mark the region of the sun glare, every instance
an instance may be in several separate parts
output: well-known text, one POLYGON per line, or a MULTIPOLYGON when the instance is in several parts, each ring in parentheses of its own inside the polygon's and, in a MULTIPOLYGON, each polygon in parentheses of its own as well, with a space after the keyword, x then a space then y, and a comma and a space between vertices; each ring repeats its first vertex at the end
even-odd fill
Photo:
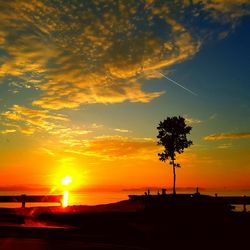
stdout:
POLYGON ((72 177, 70 176, 65 176, 61 181, 62 185, 67 186, 72 182, 72 177))
MULTIPOLYGON (((63 202, 62 206, 65 207, 69 206, 68 205, 69 199, 69 191, 67 190, 65 190, 63 196, 63 202)), ((71 184, 72 180, 72 177, 70 176, 65 176, 61 181, 61 183, 63 186, 67 186, 71 184)))
POLYGON ((68 191, 64 191, 63 198, 63 204, 62 205, 63 207, 67 207, 68 205, 69 196, 69 192, 68 191))

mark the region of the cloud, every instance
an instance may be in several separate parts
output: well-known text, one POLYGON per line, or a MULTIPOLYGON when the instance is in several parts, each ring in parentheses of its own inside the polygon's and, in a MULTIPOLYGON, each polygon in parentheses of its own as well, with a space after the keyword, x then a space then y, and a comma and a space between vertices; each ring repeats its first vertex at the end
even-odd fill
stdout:
POLYGON ((131 133, 131 131, 126 129, 121 129, 118 128, 114 129, 114 131, 122 133, 131 133))
POLYGON ((248 15, 250 14, 249 1, 245 0, 225 0, 227 1, 219 0, 202 0, 204 1, 195 0, 194 3, 201 2, 203 5, 205 10, 209 11, 212 17, 217 20, 220 18, 225 22, 229 22, 236 21, 243 16, 248 15))
POLYGON ((105 160, 126 159, 130 159, 134 158, 139 159, 152 159, 153 154, 157 159, 157 153, 159 149, 155 140, 145 140, 142 138, 131 138, 119 136, 103 136, 90 140, 82 142, 82 146, 77 145, 71 149, 66 149, 66 151, 75 154, 80 154, 78 155, 97 157, 105 160))
POLYGON ((65 108, 74 109, 85 104, 102 103, 107 104, 127 102, 137 102, 148 103, 164 94, 164 91, 147 91, 143 89, 143 80, 161 77, 160 70, 193 57, 199 50, 207 37, 216 33, 220 39, 226 36, 242 16, 249 14, 249 2, 245 0, 212 0, 176 1, 176 5, 168 1, 91 1, 72 1, 26 0, 20 1, 15 0, 11 1, 2 1, 0 5, 1 10, 0 43, 1 54, 0 63, 0 82, 5 83, 8 79, 19 80, 19 93, 29 88, 36 90, 38 95, 33 96, 32 105, 46 109, 59 110, 65 108), (221 28, 211 30, 209 25, 201 26, 202 22, 209 24, 214 21, 221 28), (226 24, 231 23, 230 28, 226 24))
MULTIPOLYGON (((76 136, 69 138, 61 138, 57 137, 52 140, 48 140, 44 142, 46 146, 42 147, 59 155, 65 155, 65 153, 72 155, 76 155, 84 157, 92 157, 107 161, 111 161, 119 159, 123 160, 132 159, 139 159, 143 160, 152 159, 157 159, 157 152, 159 151, 159 147, 155 139, 151 138, 138 138, 122 136, 114 135, 105 135, 101 136, 97 136, 91 139, 89 138, 83 139, 76 136)), ((43 149, 47 153, 47 151, 43 149)))
POLYGON ((199 124, 203 122, 202 120, 197 119, 190 117, 185 117, 185 121, 189 124, 191 125, 194 124, 199 124))
POLYGON ((209 120, 215 120, 218 116, 219 115, 215 113, 209 116, 209 120))
POLYGON ((250 133, 222 133, 220 134, 211 134, 205 137, 204 136, 204 140, 218 140, 235 139, 250 139, 250 133))
POLYGON ((98 129, 103 127, 103 124, 98 124, 95 123, 91 124, 91 127, 95 129, 98 129))
POLYGON ((42 150, 51 156, 55 156, 55 153, 52 151, 46 148, 42 148, 42 150))
POLYGON ((232 143, 225 143, 223 144, 218 146, 219 149, 228 149, 232 147, 232 143))
MULTIPOLYGON (((65 156, 66 155, 87 158, 91 157, 92 159, 96 158, 100 160, 107 161, 111 161, 122 160, 126 161, 134 159, 138 160, 147 161, 154 161, 158 162, 158 154, 161 150, 161 146, 157 145, 157 140, 154 138, 141 138, 131 137, 116 135, 104 135, 102 136, 98 136, 91 139, 82 140, 76 137, 72 140, 59 141, 60 147, 54 147, 55 141, 48 143, 46 141, 46 147, 49 147, 49 150, 53 152, 59 149, 62 151, 57 153, 65 156)), ((196 161, 200 161, 200 158, 196 158, 198 157, 190 151, 186 154, 188 155, 180 156, 180 162, 185 164, 189 162, 189 165, 192 160, 196 161)))
POLYGON ((100 140, 99 139, 103 140, 101 139, 108 140, 126 140, 129 138, 124 136, 118 135, 100 135, 102 136, 96 136, 94 139, 100 140))
POLYGON ((82 127, 76 126, 68 127, 70 126, 61 126, 61 127, 56 129, 56 130, 51 131, 50 134, 58 135, 58 136, 62 138, 66 137, 70 138, 74 136, 86 135, 87 134, 91 133, 92 131, 82 127))
POLYGON ((14 129, 3 129, 5 130, 0 130, 0 133, 3 134, 7 134, 16 132, 16 130, 14 129))
POLYGON ((147 79, 154 79, 161 78, 163 77, 161 71, 159 70, 147 70, 149 71, 145 71, 143 75, 144 78, 147 79))
POLYGON ((36 132, 45 132, 51 135, 56 136, 60 138, 66 138, 70 139, 76 136, 82 136, 91 133, 93 129, 97 129, 91 125, 89 130, 82 126, 72 125, 68 117, 64 115, 50 112, 49 110, 33 109, 18 105, 13 105, 9 110, 2 113, 1 117, 6 121, 1 123, 2 126, 6 128, 2 133, 10 133, 10 131, 13 133, 18 131, 24 134, 30 135, 36 132))
POLYGON ((5 118, 7 120, 15 123, 10 125, 19 129, 19 131, 24 133, 27 134, 33 134, 35 131, 40 130, 50 131, 60 126, 55 123, 57 122, 64 121, 68 121, 68 118, 66 116, 59 114, 50 114, 48 110, 43 110, 33 109, 17 105, 13 105, 10 109, 10 110, 2 113, 1 116, 5 118))
POLYGON ((54 113, 50 114, 48 110, 43 110, 33 109, 22 106, 17 105, 13 105, 13 107, 8 111, 4 113, 3 112, 3 116, 13 120, 26 120, 26 118, 31 118, 44 119, 42 120, 49 119, 62 121, 66 121, 69 119, 65 116, 60 114, 56 114, 54 113))
MULTIPOLYGON (((147 103, 162 95, 163 91, 148 92, 143 89, 143 79, 159 77, 156 71, 191 58, 198 52, 202 43, 202 36, 194 35, 188 25, 184 24, 180 14, 183 10, 188 11, 191 5, 181 1, 177 8, 167 1, 136 1, 132 2, 110 1, 73 2, 59 0, 55 3, 50 1, 25 0, 23 1, 6 1, 1 3, 1 15, 0 44, 5 53, 5 57, 0 67, 0 74, 3 82, 5 77, 17 77, 21 81, 30 84, 24 86, 34 86, 42 92, 41 98, 35 98, 32 104, 47 109, 76 108, 83 104, 100 103, 140 102, 147 103)), ((203 11, 215 8, 209 2, 204 2, 203 11)), ((229 5, 228 9, 236 5, 229 5)), ((217 9, 223 9, 219 5, 217 9)))
POLYGON ((74 86, 65 87, 65 89, 56 87, 51 86, 47 86, 49 95, 40 99, 33 101, 33 105, 40 106, 47 109, 54 109, 56 110, 64 108, 76 108, 80 105, 84 103, 92 104, 95 103, 102 103, 106 104, 113 103, 120 103, 126 101, 147 103, 163 94, 165 92, 160 92, 146 93, 141 90, 141 84, 134 80, 127 81, 129 82, 118 84, 120 83, 113 83, 111 82, 101 86, 90 86, 81 90, 81 86, 74 89, 74 86), (55 96, 58 91, 59 95, 55 96))

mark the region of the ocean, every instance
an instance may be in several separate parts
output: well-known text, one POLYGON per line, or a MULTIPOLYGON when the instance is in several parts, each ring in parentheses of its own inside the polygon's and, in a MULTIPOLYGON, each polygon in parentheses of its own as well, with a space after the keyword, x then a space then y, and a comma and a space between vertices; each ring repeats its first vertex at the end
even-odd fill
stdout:
MULTIPOLYGON (((92 205, 105 204, 112 203, 128 199, 128 194, 137 194, 141 195, 148 190, 147 189, 143 190, 128 190, 106 191, 90 191, 86 192, 80 191, 74 191, 69 192, 69 199, 68 204, 69 206, 78 205, 92 205)), ((200 193, 203 194, 215 196, 216 193, 219 196, 250 196, 250 190, 231 190, 227 189, 219 190, 205 189, 200 191, 200 193)), ((27 191, 23 190, 19 191, 0 191, 0 196, 5 195, 19 195, 23 194, 30 195, 47 195, 43 192, 27 191)), ((54 206, 58 204, 53 203, 27 203, 26 205, 27 207, 48 206, 54 206)), ((17 208, 21 206, 21 203, 0 203, 0 207, 5 208, 7 207, 12 208, 17 208)), ((196 189, 190 189, 186 190, 182 189, 177 191, 177 195, 179 193, 194 193, 196 189)), ((242 211, 243 206, 236 205, 236 211, 242 211)), ((156 194, 158 190, 153 190, 149 193, 156 194)), ((247 211, 250 211, 250 204, 247 208, 247 211)), ((61 193, 51 193, 59 195, 61 193)))

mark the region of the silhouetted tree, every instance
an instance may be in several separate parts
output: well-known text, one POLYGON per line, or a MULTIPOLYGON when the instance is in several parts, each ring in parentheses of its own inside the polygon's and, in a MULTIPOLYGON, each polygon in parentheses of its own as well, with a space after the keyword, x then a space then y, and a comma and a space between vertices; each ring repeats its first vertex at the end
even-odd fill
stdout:
POLYGON ((187 125, 184 118, 180 116, 179 117, 173 116, 175 117, 168 117, 164 120, 160 122, 157 128, 159 133, 157 137, 159 139, 158 144, 164 146, 164 150, 162 153, 158 153, 159 160, 165 162, 169 159, 169 164, 173 166, 173 194, 176 195, 176 173, 175 171, 176 167, 180 167, 180 164, 175 162, 176 158, 176 153, 180 154, 184 152, 184 149, 192 145, 192 141, 187 139, 187 133, 188 135, 193 127, 187 125))

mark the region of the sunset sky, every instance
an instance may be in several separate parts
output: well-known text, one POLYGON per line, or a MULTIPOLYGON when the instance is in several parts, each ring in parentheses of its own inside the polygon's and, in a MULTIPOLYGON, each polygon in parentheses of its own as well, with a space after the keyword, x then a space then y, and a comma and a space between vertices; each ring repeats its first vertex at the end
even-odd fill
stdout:
POLYGON ((88 1, 78 0, 10 0, 0 1, 0 187, 8 189, 15 187, 37 188, 43 186, 52 188, 60 184, 60 179, 67 175, 72 176, 72 185, 77 189, 112 189, 172 186, 172 169, 165 163, 159 162, 157 154, 161 149, 156 140, 158 122, 169 116, 184 116, 186 120, 193 128, 189 137, 195 144, 176 160, 181 163, 182 168, 177 170, 177 187, 229 188, 233 189, 250 188, 250 5, 248 0, 181 0, 165 1, 149 0, 125 1, 97 0, 88 1))

